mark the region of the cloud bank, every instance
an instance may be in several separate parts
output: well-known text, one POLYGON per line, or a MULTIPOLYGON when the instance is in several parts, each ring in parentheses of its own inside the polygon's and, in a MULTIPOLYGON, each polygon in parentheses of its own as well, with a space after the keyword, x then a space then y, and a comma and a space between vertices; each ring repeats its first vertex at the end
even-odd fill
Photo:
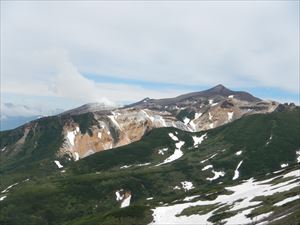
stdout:
POLYGON ((80 102, 100 101, 105 103, 133 101, 146 97, 170 97, 184 92, 185 90, 172 89, 159 91, 136 85, 96 82, 83 76, 88 73, 110 76, 117 78, 189 85, 210 86, 221 83, 232 88, 257 87, 277 88, 293 93, 299 94, 299 1, 282 2, 278 1, 202 2, 100 2, 95 1, 85 2, 6 2, 1 2, 1 92, 6 93, 46 96, 54 96, 80 102))

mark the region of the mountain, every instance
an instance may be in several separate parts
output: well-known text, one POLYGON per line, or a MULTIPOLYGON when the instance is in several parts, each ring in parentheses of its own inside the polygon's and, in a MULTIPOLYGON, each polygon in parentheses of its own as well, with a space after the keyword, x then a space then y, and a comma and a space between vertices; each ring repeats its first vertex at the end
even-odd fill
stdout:
POLYGON ((61 115, 67 115, 65 114, 74 115, 78 115, 91 112, 104 111, 109 111, 114 109, 115 108, 111 106, 107 106, 107 105, 103 103, 99 103, 95 102, 96 103, 91 103, 85 104, 81 106, 74 109, 69 110, 61 113, 61 115))
MULTIPOLYGON (((134 104, 118 108, 108 108, 100 104, 87 104, 75 109, 67 111, 56 116, 43 118, 31 122, 13 131, 3 133, 2 147, 6 146, 6 150, 1 157, 7 162, 6 158, 13 158, 19 148, 28 148, 27 152, 38 152, 40 148, 39 143, 43 142, 43 138, 47 140, 50 138, 54 141, 55 149, 51 148, 51 154, 61 157, 66 156, 73 160, 77 160, 88 156, 97 152, 129 144, 139 140, 147 133, 155 128, 168 127, 173 127, 182 130, 196 132, 204 130, 208 130, 226 124, 242 117, 254 114, 263 114, 272 112, 278 108, 280 104, 274 101, 265 101, 255 97, 245 92, 236 91, 232 91, 220 85, 208 90, 182 95, 175 98, 165 99, 151 99, 147 98, 134 104)), ((297 107, 287 105, 287 109, 297 107)), ((49 148, 42 145, 42 147, 49 148)), ((26 158, 24 154, 22 157, 26 158)))
POLYGON ((22 128, 27 132, 26 139, 22 129, 17 129, 7 132, 1 132, 1 149, 4 143, 17 143, 13 149, 10 145, 1 151, 0 224, 28 224, 35 225, 44 224, 67 225, 106 225, 119 224, 123 225, 144 224, 300 224, 300 200, 299 196, 300 178, 299 164, 300 160, 300 109, 296 107, 284 107, 284 109, 265 114, 259 113, 245 116, 217 128, 197 132, 193 132, 173 127, 164 127, 150 130, 138 141, 106 151, 101 151, 75 162, 68 156, 60 156, 55 154, 64 139, 63 131, 65 123, 74 122, 80 124, 80 130, 75 132, 89 132, 90 121, 94 121, 95 114, 86 114, 67 117, 55 117, 43 118, 37 121, 34 129, 27 127, 22 128), (9 150, 8 158, 2 157, 9 150))
POLYGON ((129 107, 135 106, 142 107, 140 106, 145 107, 146 106, 150 107, 154 105, 162 106, 175 105, 179 103, 183 103, 186 101, 191 102, 194 100, 196 101, 200 99, 205 100, 209 98, 216 98, 220 97, 227 98, 230 96, 234 97, 234 98, 242 101, 253 102, 257 102, 262 101, 261 99, 257 98, 246 92, 237 91, 233 91, 228 89, 224 86, 220 84, 210 89, 203 91, 190 93, 182 95, 179 96, 174 98, 161 99, 155 100, 157 99, 152 99, 146 98, 139 102, 128 106, 129 107))
POLYGON ((9 116, 1 119, 0 122, 0 131, 8 130, 16 128, 22 125, 31 121, 39 118, 41 116, 37 115, 35 116, 9 116))
MULTIPOLYGON (((16 128, 24 124, 37 119, 43 117, 45 112, 44 112, 40 109, 39 109, 25 105, 16 104, 5 102, 7 103, 1 103, 1 110, 0 127, 0 131, 8 130, 16 128)), ((61 110, 63 109, 57 109, 53 110, 48 110, 47 114, 50 115, 55 115, 63 111, 61 110)))

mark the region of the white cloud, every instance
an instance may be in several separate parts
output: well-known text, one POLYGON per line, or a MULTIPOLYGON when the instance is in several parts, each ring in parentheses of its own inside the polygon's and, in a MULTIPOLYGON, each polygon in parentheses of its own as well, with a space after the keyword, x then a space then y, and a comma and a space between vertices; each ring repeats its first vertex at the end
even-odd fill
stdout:
POLYGON ((85 78, 81 73, 92 73, 113 76, 121 78, 191 85, 213 85, 220 83, 241 89, 245 87, 275 87, 299 94, 299 2, 248 2, 100 2, 47 2, 1 2, 1 91, 12 93, 23 93, 50 96, 59 96, 84 102, 101 101, 124 101, 137 100, 147 96, 156 98, 180 94, 178 90, 165 90, 160 93, 137 86, 104 83, 98 84, 85 78))
POLYGON ((36 109, 23 105, 17 105, 10 103, 1 103, 1 119, 4 119, 8 117, 9 116, 15 117, 17 116, 21 116, 26 117, 40 115, 42 114, 42 112, 36 109))

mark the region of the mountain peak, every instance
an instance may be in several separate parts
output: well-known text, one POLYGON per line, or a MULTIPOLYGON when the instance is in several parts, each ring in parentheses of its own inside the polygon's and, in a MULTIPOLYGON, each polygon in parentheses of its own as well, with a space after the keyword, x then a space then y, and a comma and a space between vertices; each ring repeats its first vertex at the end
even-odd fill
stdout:
POLYGON ((217 85, 216 86, 211 88, 210 90, 217 91, 215 92, 219 91, 230 90, 224 86, 225 85, 219 84, 217 85))

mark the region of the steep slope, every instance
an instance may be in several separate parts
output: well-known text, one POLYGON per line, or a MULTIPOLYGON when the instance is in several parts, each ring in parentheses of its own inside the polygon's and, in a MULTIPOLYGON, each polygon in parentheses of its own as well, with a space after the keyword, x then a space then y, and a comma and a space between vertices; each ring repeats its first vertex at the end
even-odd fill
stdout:
POLYGON ((1 224, 61 224, 84 225, 129 224, 215 224, 257 224, 263 222, 270 224, 297 224, 300 219, 299 195, 300 179, 299 163, 300 159, 300 109, 290 111, 278 112, 267 114, 251 115, 212 130, 193 133, 174 128, 161 128, 150 131, 140 141, 108 151, 96 153, 76 162, 64 161, 58 158, 52 159, 53 173, 48 177, 27 173, 27 177, 20 177, 20 171, 10 172, 11 182, 2 186, 0 220, 1 224), (62 167, 56 166, 55 159, 62 167))
MULTIPOLYGON (((269 113, 275 110, 279 107, 279 103, 272 101, 263 101, 245 92, 236 92, 228 89, 220 85, 205 91, 187 94, 171 99, 163 99, 159 100, 147 99, 132 105, 121 108, 113 109, 104 108, 104 105, 89 104, 66 112, 54 117, 48 117, 34 121, 15 130, 0 133, 2 140, 0 144, 0 148, 6 148, 5 152, 1 153, 2 162, 6 164, 8 159, 16 159, 15 154, 18 151, 24 158, 28 147, 30 154, 38 154, 42 151, 47 151, 44 147, 37 144, 44 141, 40 137, 51 135, 50 132, 58 132, 56 138, 51 138, 51 142, 58 141, 50 151, 53 157, 58 157, 68 160, 77 160, 88 156, 97 152, 122 146, 140 140, 146 133, 155 128, 166 127, 173 127, 181 130, 194 132, 211 129, 231 122, 242 117, 254 114, 262 114, 269 113), (57 126, 51 128, 51 123, 56 123, 57 126), (13 134, 24 133, 20 137, 13 134), (62 139, 57 140, 57 136, 62 137, 62 139), (27 139, 27 131, 30 135, 27 139)), ((284 106, 284 110, 288 110, 297 106, 284 106)))

